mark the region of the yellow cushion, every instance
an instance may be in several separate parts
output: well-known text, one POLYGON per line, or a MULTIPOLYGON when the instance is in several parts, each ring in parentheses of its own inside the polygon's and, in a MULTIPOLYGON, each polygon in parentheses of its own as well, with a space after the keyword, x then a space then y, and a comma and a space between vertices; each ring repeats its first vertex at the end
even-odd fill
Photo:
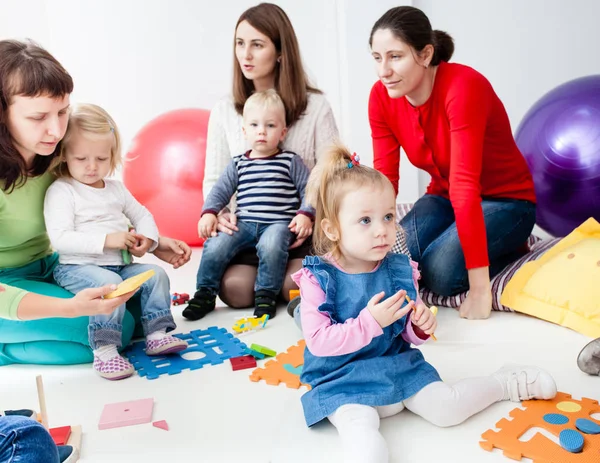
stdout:
POLYGON ((560 241, 537 260, 524 265, 508 283, 501 297, 502 304, 518 312, 525 313, 570 328, 583 334, 595 338, 600 337, 600 224, 591 217, 570 234, 560 241))

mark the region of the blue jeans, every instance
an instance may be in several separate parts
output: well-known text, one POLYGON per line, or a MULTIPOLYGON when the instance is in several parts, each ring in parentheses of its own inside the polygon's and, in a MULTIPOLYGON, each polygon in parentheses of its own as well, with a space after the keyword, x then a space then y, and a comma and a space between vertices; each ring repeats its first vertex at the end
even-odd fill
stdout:
POLYGON ((0 419, 0 462, 5 463, 59 463, 59 458, 58 449, 48 431, 39 423, 31 418, 20 416, 2 416, 0 419))
MULTIPOLYGON (((458 236, 453 208, 449 200, 443 197, 427 194, 419 199, 400 223, 406 233, 407 245, 413 260, 419 263, 421 271, 421 280, 423 285, 441 296, 450 296, 469 290, 468 276, 463 251, 458 236)), ((504 268, 527 252, 525 244, 535 224, 536 214, 536 205, 530 201, 510 199, 483 199, 482 203, 487 239, 490 278, 494 277, 504 268)))
POLYGON ((197 275, 196 289, 204 288, 210 290, 213 295, 218 294, 221 279, 230 261, 241 251, 245 249, 256 247, 259 261, 255 286, 255 291, 264 290, 279 294, 283 284, 288 257, 288 249, 294 234, 288 229, 288 222, 265 223, 238 221, 237 225, 240 230, 230 235, 220 232, 217 236, 209 239, 205 242, 200 265, 197 275))
MULTIPOLYGON (((170 283, 166 272, 159 266, 148 264, 134 264, 117 266, 76 265, 68 264, 58 264, 54 270, 54 278, 59 285, 75 294, 87 288, 98 287, 110 284, 118 284, 129 278, 149 270, 154 270, 155 275, 140 286, 142 315, 141 320, 145 336, 160 329, 173 330, 176 326, 171 313, 170 283)), ((116 345, 119 349, 121 345, 122 322, 125 314, 125 307, 123 303, 111 315, 99 315, 89 317, 88 331, 90 347, 94 349, 107 345, 116 345)))

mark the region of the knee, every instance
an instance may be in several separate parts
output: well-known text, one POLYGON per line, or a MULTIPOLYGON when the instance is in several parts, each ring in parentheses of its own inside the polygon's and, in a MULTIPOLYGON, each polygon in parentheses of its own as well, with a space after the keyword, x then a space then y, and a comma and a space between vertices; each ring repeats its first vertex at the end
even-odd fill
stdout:
POLYGON ((455 295, 468 290, 468 275, 465 264, 462 250, 448 252, 440 249, 426 252, 421 261, 421 279, 422 285, 426 287, 438 295, 447 297, 455 295))
POLYGON ((337 409, 332 420, 331 420, 338 430, 342 431, 348 428, 360 428, 379 429, 380 421, 377 411, 372 407, 361 405, 350 404, 348 405, 344 405, 337 409))
POLYGON ((169 278, 165 270, 161 267, 157 265, 151 265, 147 270, 154 270, 154 275, 149 279, 147 283, 151 286, 164 286, 168 287, 170 283, 169 278))
POLYGON ((58 454, 56 446, 52 438, 46 429, 38 422, 27 417, 17 416, 7 416, 2 418, 2 423, 0 427, 5 435, 10 431, 15 431, 18 442, 18 447, 24 449, 27 453, 31 452, 30 457, 38 461, 37 458, 50 462, 58 461, 58 454))
POLYGON ((117 285, 122 284, 123 280, 121 276, 114 272, 113 272, 105 271, 107 272, 103 272, 101 277, 99 277, 99 281, 97 283, 101 286, 114 284, 117 285))
MULTIPOLYGON (((254 279, 248 274, 249 272, 233 271, 227 270, 221 281, 219 298, 228 306, 234 308, 246 308, 254 305, 254 284, 256 269, 253 267, 249 267, 254 273, 254 279)), ((234 266, 238 268, 243 266, 234 266)))

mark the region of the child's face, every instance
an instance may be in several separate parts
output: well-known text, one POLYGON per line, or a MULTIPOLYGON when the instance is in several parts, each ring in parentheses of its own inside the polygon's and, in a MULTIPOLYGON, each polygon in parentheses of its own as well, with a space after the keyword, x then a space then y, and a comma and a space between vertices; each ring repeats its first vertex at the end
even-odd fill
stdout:
POLYGON ((97 188, 102 188, 104 185, 103 179, 108 175, 111 170, 111 150, 114 138, 113 134, 100 135, 90 134, 85 134, 78 130, 71 136, 65 155, 66 161, 70 175, 76 180, 87 185, 97 188))
POLYGON ((370 185, 349 191, 342 200, 338 216, 340 231, 339 249, 343 259, 342 265, 359 269, 361 264, 378 262, 390 251, 395 241, 396 228, 395 217, 395 197, 393 188, 389 185, 370 185))
POLYGON ((245 112, 243 129, 244 133, 253 150, 253 155, 264 156, 270 156, 276 152, 280 143, 284 140, 286 132, 285 122, 285 116, 281 111, 276 108, 250 108, 245 112))

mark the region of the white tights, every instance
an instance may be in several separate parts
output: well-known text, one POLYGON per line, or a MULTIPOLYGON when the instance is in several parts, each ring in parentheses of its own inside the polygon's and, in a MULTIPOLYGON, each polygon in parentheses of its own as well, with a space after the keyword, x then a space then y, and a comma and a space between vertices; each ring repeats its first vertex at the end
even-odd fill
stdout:
POLYGON ((489 376, 461 380, 452 386, 440 381, 429 384, 416 394, 402 402, 390 405, 374 407, 356 404, 343 405, 327 418, 338 430, 343 446, 345 463, 385 463, 390 461, 386 442, 379 432, 380 419, 395 415, 405 408, 422 417, 433 424, 442 427, 447 427, 456 425, 493 404, 504 399, 504 388, 496 378, 489 376))

